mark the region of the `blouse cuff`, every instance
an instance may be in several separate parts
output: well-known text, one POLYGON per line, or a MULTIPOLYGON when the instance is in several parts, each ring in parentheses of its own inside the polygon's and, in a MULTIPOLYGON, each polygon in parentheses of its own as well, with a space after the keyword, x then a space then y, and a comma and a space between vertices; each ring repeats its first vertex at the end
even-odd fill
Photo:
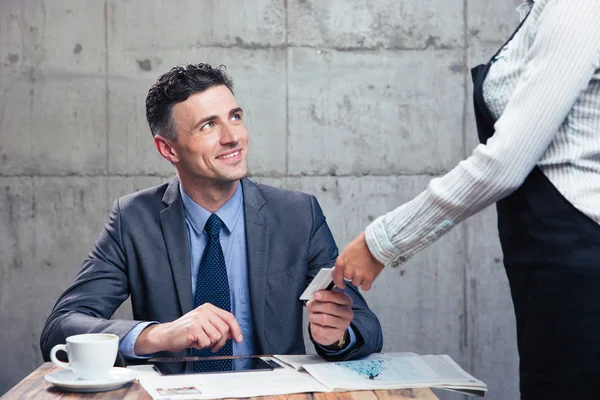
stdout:
POLYGON ((400 250, 393 245, 388 236, 384 224, 384 216, 380 216, 365 228, 365 240, 371 254, 381 263, 385 265, 391 264, 395 268, 406 261, 400 255, 400 250))

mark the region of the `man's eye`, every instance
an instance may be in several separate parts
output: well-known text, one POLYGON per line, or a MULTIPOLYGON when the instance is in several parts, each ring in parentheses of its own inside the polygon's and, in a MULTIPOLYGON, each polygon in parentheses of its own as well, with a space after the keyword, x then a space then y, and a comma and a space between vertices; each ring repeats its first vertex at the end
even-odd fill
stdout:
POLYGON ((208 122, 200 128, 202 129, 200 130, 204 130, 212 128, 214 125, 214 123, 212 122, 208 122))
POLYGON ((231 119, 232 121, 236 121, 241 120, 241 115, 237 114, 233 114, 235 115, 232 115, 231 119))

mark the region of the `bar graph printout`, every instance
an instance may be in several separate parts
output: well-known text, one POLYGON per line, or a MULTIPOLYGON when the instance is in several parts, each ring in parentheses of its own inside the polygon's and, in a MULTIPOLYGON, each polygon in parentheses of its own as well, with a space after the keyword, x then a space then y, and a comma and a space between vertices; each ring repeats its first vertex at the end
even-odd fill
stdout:
POLYGON ((435 387, 449 389, 462 389, 466 392, 475 393, 482 395, 487 389, 486 385, 466 372, 447 355, 429 355, 421 356, 414 354, 403 354, 398 356, 381 354, 374 354, 361 360, 312 364, 303 366, 315 379, 332 390, 363 390, 386 389, 409 387, 435 387))
POLYGON ((338 363, 336 365, 341 366, 355 372, 364 378, 372 380, 378 380, 395 379, 395 375, 404 379, 414 382, 427 379, 420 371, 419 371, 407 360, 403 358, 397 359, 390 358, 390 359, 367 360, 363 361, 338 363), (388 377, 391 373, 392 377, 388 377))

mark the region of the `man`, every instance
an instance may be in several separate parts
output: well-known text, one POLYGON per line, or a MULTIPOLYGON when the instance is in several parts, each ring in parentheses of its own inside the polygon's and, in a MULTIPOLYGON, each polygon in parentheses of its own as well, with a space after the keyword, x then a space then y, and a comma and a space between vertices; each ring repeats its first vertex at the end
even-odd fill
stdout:
MULTIPOLYGON (((168 183, 123 197, 115 202, 105 228, 72 284, 59 299, 47 321, 41 336, 42 354, 47 361, 52 347, 71 335, 88 332, 108 332, 120 336, 120 353, 129 358, 143 358, 158 354, 162 356, 187 356, 277 354, 299 354, 305 352, 302 330, 303 303, 297 298, 322 267, 332 267, 338 254, 337 249, 318 202, 313 196, 257 184, 247 179, 248 133, 243 120, 243 112, 233 94, 231 81, 222 68, 199 64, 175 67, 165 74, 150 88, 146 101, 146 113, 156 150, 177 169, 177 178, 168 183), (132 300, 134 320, 108 320, 129 294, 132 300)), ((348 284, 344 291, 319 291, 307 304, 310 336, 319 354, 333 360, 353 358, 382 350, 382 334, 379 322, 355 287, 348 284)))

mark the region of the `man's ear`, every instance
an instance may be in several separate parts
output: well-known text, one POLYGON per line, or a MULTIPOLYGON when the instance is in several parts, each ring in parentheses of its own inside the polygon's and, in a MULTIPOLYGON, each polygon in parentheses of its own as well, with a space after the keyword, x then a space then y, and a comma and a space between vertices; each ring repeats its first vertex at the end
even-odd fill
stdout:
POLYGON ((179 161, 178 153, 174 146, 172 145, 172 141, 160 135, 156 135, 154 138, 154 144, 159 153, 167 160, 172 163, 175 163, 179 161))

